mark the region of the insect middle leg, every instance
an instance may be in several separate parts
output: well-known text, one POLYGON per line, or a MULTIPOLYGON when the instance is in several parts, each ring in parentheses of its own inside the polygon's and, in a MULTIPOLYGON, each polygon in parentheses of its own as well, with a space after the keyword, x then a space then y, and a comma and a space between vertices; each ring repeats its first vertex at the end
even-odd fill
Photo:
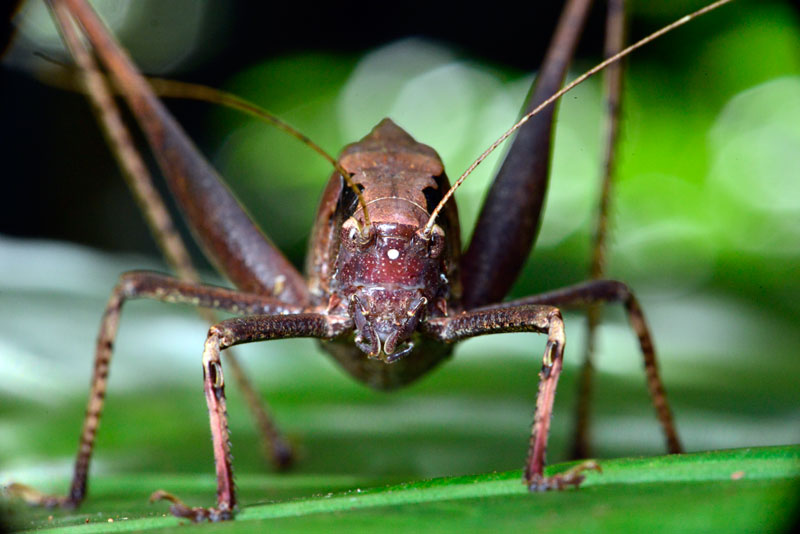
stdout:
POLYGON ((164 275, 148 272, 130 272, 123 275, 111 294, 104 313, 97 340, 93 373, 87 408, 82 429, 72 482, 67 496, 57 496, 45 495, 23 485, 14 484, 10 491, 33 505, 74 507, 80 504, 86 495, 89 467, 97 430, 102 415, 112 352, 123 304, 128 300, 142 298, 216 309, 233 313, 248 314, 295 314, 302 311, 302 307, 289 305, 272 297, 243 293, 224 288, 186 282, 164 275))

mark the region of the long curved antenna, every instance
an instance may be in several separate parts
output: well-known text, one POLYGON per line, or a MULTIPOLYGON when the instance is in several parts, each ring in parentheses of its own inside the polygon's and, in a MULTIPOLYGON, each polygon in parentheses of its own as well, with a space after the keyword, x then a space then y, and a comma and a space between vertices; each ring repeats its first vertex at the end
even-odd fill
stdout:
POLYGON ((185 98, 219 104, 240 111, 269 123, 305 144, 328 161, 343 178, 348 186, 355 194, 363 210, 364 216, 364 228, 361 229, 362 233, 370 226, 370 221, 367 211, 367 205, 359 188, 352 180, 350 174, 331 156, 317 144, 304 134, 275 115, 267 110, 234 94, 207 86, 203 85, 156 78, 146 78, 158 96, 170 98, 185 98))
POLYGON ((625 57, 637 49, 696 18, 733 1, 734 0, 718 0, 690 14, 684 16, 672 23, 654 32, 605 60, 576 78, 519 120, 501 136, 474 161, 445 194, 440 202, 433 211, 422 232, 425 237, 430 237, 437 217, 446 203, 452 196, 456 190, 473 171, 479 165, 509 137, 532 117, 556 101, 566 93, 596 73, 604 69, 609 65, 625 57))
MULTIPOLYGON (((351 176, 338 162, 338 161, 307 136, 269 111, 249 101, 231 93, 205 85, 183 82, 160 78, 144 77, 158 96, 168 98, 180 98, 201 101, 224 106, 247 114, 270 124, 302 142, 329 162, 343 178, 348 186, 355 194, 364 214, 364 227, 360 229, 363 233, 371 225, 366 203, 357 185, 352 181, 351 176)), ((67 81, 54 79, 48 77, 46 81, 68 89, 82 91, 81 86, 71 79, 67 81)), ((72 66, 42 54, 37 54, 43 59, 67 69, 72 70, 72 66)))

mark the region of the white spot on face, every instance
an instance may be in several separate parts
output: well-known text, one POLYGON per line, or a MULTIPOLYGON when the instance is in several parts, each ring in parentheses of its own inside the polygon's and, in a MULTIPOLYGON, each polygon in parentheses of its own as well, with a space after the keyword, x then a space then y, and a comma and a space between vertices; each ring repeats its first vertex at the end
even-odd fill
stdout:
POLYGON ((390 260, 395 260, 399 257, 400 253, 397 249, 390 249, 387 251, 387 255, 390 260))

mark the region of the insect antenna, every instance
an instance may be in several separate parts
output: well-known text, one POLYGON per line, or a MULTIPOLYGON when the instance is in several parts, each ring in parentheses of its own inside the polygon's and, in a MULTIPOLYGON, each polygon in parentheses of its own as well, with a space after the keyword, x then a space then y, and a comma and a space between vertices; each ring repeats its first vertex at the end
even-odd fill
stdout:
POLYGON ((625 57, 635 50, 647 44, 661 36, 697 18, 734 0, 718 0, 692 13, 686 15, 672 23, 652 33, 593 67, 576 78, 521 118, 484 151, 467 169, 444 195, 439 203, 431 213, 430 217, 422 231, 422 235, 426 238, 430 238, 436 219, 446 203, 469 175, 496 149, 510 136, 531 118, 556 101, 566 93, 593 75, 615 62, 625 57))
POLYGON ((345 181, 348 186, 355 194, 363 210, 364 218, 364 227, 359 229, 364 236, 371 224, 368 214, 367 205, 359 187, 352 180, 351 175, 340 165, 338 161, 307 136, 272 113, 261 107, 234 94, 204 85, 176 81, 157 78, 147 78, 156 93, 160 96, 170 98, 182 98, 202 101, 222 105, 242 112, 264 121, 283 131, 306 145, 329 162, 345 181))
MULTIPOLYGON (((359 188, 352 180, 351 174, 342 167, 337 160, 307 136, 269 111, 249 101, 234 94, 209 86, 160 78, 144 77, 158 96, 166 98, 178 98, 201 101, 224 106, 244 113, 270 124, 302 142, 330 163, 345 181, 347 185, 355 194, 364 214, 364 226, 358 230, 366 237, 370 223, 367 206, 359 188)), ((74 81, 74 72, 69 72, 70 79, 65 81, 60 79, 47 77, 47 81, 66 88, 81 91, 80 86, 74 81)), ((75 69, 72 66, 39 53, 38 56, 71 71, 75 69)))

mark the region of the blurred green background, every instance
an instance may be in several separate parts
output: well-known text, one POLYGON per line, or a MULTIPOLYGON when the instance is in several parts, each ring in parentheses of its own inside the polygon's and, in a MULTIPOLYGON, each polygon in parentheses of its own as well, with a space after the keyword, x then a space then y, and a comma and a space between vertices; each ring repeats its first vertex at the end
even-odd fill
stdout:
MULTIPOLYGON (((618 178, 613 204, 608 276, 628 282, 640 296, 660 352, 663 374, 686 447, 691 451, 800 442, 800 275, 800 21, 790 2, 738 2, 699 20, 634 54, 627 64, 618 178)), ((540 14, 519 14, 501 24, 500 17, 430 7, 426 20, 413 2, 404 9, 347 6, 302 16, 302 6, 269 8, 215 2, 107 3, 105 14, 146 72, 226 88, 277 113, 334 154, 387 115, 440 153, 452 180, 514 120, 550 32, 557 5, 540 14)), ((4 478, 64 486, 78 435, 97 324, 109 291, 120 272, 140 267, 164 270, 80 96, 51 89, 31 76, 53 66, 33 53, 61 58, 36 4, 19 19, 23 29, 3 64, 1 94, 4 205, 0 220, 0 414, 0 472, 4 478)), ((521 334, 474 339, 458 349, 454 361, 410 389, 388 397, 352 383, 308 341, 283 341, 242 348, 246 364, 285 429, 300 445, 299 475, 323 476, 330 487, 519 468, 525 455, 542 340, 521 334)), ((98 439, 96 473, 212 473, 205 408, 200 391, 199 355, 205 327, 190 310, 137 302, 125 309, 112 374, 107 413, 98 439)), ((232 112, 191 103, 176 103, 175 112, 272 239, 297 265, 301 264, 316 203, 329 172, 325 162, 292 139, 232 112)), ((599 169, 602 97, 597 79, 567 95, 559 112, 552 179, 539 241, 512 294, 520 296, 577 282, 586 276, 599 169)), ((663 446, 647 397, 635 342, 620 311, 612 308, 601 331, 593 439, 598 457, 661 453, 663 446)), ((583 344, 582 317, 569 314, 566 368, 557 403, 549 460, 564 460, 571 423, 576 365, 583 344)), ((261 472, 257 439, 235 388, 228 388, 237 473, 261 472)), ((689 0, 649 2, 634 6, 630 34, 636 39, 702 4, 689 0)), ((498 158, 490 159, 457 194, 466 241, 498 158)), ((597 62, 603 13, 597 9, 572 71, 576 74, 597 62)), ((317 491, 303 484, 279 496, 317 491)))

